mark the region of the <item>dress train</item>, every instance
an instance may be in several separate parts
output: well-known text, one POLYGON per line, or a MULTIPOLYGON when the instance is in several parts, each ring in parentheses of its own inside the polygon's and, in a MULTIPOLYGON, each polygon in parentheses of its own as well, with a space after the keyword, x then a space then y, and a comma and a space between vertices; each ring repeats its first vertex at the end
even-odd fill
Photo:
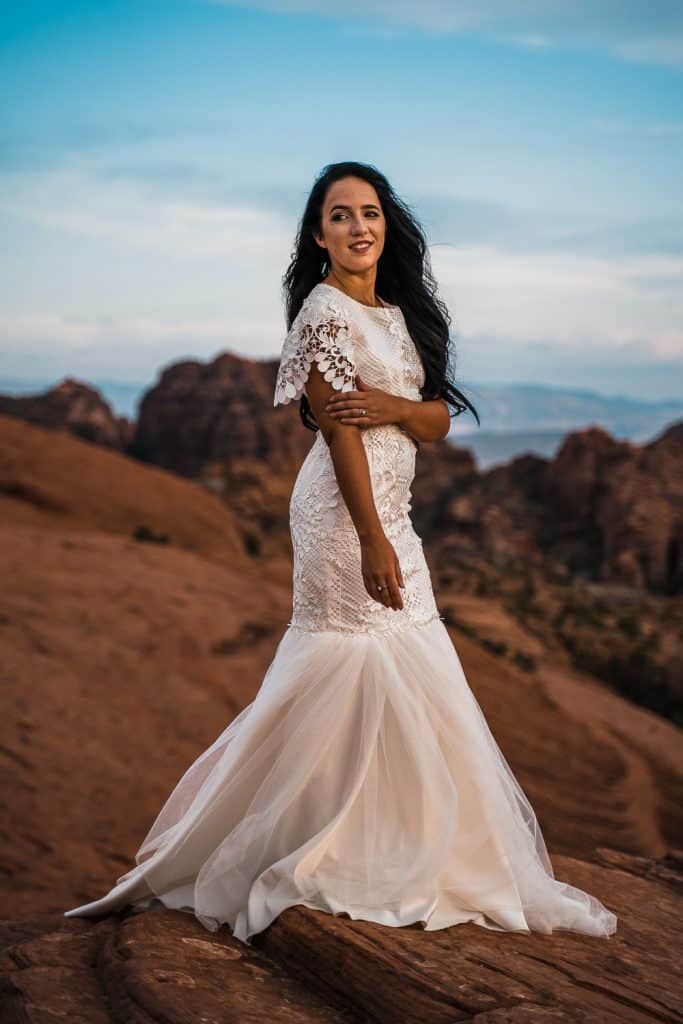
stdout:
POLYGON ((257 695, 185 772, 159 813, 136 856, 136 863, 103 898, 66 912, 65 916, 97 916, 129 905, 143 909, 157 898, 168 908, 192 912, 209 931, 226 922, 237 939, 248 943, 286 908, 295 904, 392 926, 421 922, 428 931, 469 921, 493 930, 551 933, 558 928, 605 936, 615 932, 617 917, 590 894, 556 879, 534 811, 504 758, 469 687, 456 650, 440 618, 386 635, 315 632, 290 626, 283 635, 257 695))

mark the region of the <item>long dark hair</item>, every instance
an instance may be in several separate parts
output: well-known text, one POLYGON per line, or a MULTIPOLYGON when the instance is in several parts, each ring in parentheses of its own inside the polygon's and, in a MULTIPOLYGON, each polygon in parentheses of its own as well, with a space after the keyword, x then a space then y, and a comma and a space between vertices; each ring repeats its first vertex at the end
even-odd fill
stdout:
MULTIPOLYGON (((476 408, 454 384, 455 354, 449 331, 451 320, 447 307, 436 295, 437 287, 432 274, 426 239, 423 231, 409 207, 394 192, 385 176, 372 165, 351 161, 326 165, 315 180, 301 219, 291 260, 282 280, 288 331, 312 288, 324 279, 330 268, 327 251, 316 243, 314 235, 322 233, 322 210, 328 189, 337 180, 351 176, 361 178, 373 186, 378 196, 386 222, 385 244, 377 266, 376 293, 389 304, 400 306, 425 371, 425 382, 420 394, 424 400, 443 398, 453 410, 452 416, 462 414, 468 407, 480 424, 476 408)), ((306 395, 301 394, 300 413, 304 425, 313 430, 318 429, 306 395)))

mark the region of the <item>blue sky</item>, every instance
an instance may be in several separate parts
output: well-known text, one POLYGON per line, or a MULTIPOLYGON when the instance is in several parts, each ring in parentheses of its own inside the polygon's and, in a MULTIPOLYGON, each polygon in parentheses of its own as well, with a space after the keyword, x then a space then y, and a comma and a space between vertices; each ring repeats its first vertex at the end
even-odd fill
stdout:
POLYGON ((285 330, 280 285, 306 196, 316 173, 332 160, 356 159, 377 165, 416 212, 427 232, 433 269, 452 314, 461 383, 531 382, 661 398, 683 395, 683 4, 675 3, 428 0, 420 5, 382 0, 331 4, 307 0, 235 4, 201 0, 24 2, 4 8, 0 44, 0 227, 4 240, 0 271, 0 373, 3 377, 153 380, 160 367, 183 357, 210 358, 225 348, 257 358, 278 356, 285 330))

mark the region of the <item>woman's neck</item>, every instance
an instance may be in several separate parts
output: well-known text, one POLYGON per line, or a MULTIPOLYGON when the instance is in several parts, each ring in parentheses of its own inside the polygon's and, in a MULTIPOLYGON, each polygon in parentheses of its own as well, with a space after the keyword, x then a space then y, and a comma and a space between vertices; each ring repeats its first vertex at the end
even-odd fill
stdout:
POLYGON ((367 286, 359 288, 354 278, 350 279, 353 283, 349 287, 349 279, 342 280, 336 275, 334 271, 330 271, 327 277, 323 283, 330 283, 330 279, 334 279, 335 285, 352 298, 364 305, 375 307, 380 307, 385 304, 377 297, 374 291, 374 281, 372 282, 371 293, 369 296, 367 286))

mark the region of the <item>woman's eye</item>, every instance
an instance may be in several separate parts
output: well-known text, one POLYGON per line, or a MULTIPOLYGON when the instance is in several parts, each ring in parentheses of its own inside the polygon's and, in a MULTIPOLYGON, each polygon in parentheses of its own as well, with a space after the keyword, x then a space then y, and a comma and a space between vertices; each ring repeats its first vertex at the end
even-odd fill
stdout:
MULTIPOLYGON (((380 214, 376 211, 368 211, 366 216, 371 216, 376 219, 380 214)), ((338 220, 345 216, 344 214, 335 214, 330 218, 334 221, 338 220)))

